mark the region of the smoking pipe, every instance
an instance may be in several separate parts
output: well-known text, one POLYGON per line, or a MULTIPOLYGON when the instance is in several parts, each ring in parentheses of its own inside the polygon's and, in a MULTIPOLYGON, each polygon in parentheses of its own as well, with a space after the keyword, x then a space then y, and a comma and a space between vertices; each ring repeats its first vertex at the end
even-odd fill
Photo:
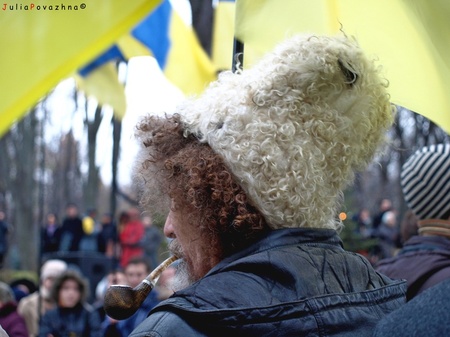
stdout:
POLYGON ((143 303, 156 284, 162 272, 171 264, 178 259, 176 256, 171 256, 164 261, 155 269, 142 281, 134 288, 126 285, 112 285, 107 289, 104 300, 104 309, 108 316, 118 320, 122 320, 128 318, 134 314, 143 303))

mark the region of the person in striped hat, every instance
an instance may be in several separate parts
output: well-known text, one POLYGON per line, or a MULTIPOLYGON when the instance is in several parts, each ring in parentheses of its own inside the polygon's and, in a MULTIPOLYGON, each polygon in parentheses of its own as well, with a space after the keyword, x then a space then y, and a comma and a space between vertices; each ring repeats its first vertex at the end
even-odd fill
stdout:
POLYGON ((395 279, 406 279, 408 284, 407 296, 408 300, 427 289, 445 280, 450 278, 450 144, 439 144, 424 147, 416 151, 403 165, 401 175, 401 182, 404 198, 408 206, 418 218, 418 235, 412 237, 406 241, 401 251, 394 257, 380 261, 376 267, 377 271, 395 279))

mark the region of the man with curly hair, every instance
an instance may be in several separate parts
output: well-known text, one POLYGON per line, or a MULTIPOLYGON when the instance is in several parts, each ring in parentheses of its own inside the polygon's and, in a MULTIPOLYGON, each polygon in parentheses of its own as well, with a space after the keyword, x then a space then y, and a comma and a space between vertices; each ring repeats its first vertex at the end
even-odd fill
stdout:
POLYGON ((393 120, 394 110, 389 101, 385 81, 380 78, 377 68, 365 56, 355 41, 349 38, 300 35, 284 41, 252 68, 237 73, 225 72, 200 97, 188 99, 176 109, 175 114, 162 117, 148 116, 137 125, 137 135, 142 147, 136 165, 136 179, 141 185, 143 207, 148 210, 155 206, 169 211, 164 228, 165 235, 171 239, 171 252, 179 258, 174 295, 157 306, 131 336, 368 336, 378 320, 404 303, 405 283, 377 274, 364 257, 344 250, 338 233, 343 225, 337 216, 343 190, 352 179, 356 169, 363 169, 372 158, 393 120))

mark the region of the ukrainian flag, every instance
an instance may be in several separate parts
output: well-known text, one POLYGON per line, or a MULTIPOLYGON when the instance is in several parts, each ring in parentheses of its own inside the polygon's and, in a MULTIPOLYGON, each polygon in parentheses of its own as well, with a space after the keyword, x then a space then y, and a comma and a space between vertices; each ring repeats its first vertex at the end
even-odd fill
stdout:
POLYGON ((341 29, 347 36, 354 36, 368 54, 378 58, 380 64, 383 68, 384 75, 390 83, 389 88, 393 103, 400 105, 423 115, 450 133, 450 1, 446 0, 319 0, 259 0, 238 0, 236 5, 236 37, 245 44, 244 63, 250 64, 255 60, 247 57, 246 51, 250 48, 261 55, 272 48, 274 44, 298 32, 322 34, 339 34, 341 29))
MULTIPOLYGON (((169 0, 164 0, 160 5, 128 34, 117 41, 117 43, 93 61, 80 70, 80 74, 85 79, 99 71, 105 71, 102 67, 110 61, 125 60, 135 56, 149 55, 153 56, 169 81, 183 91, 187 95, 202 93, 205 86, 216 78, 216 69, 200 44, 192 27, 186 24, 179 15, 172 7, 169 0)), ((92 90, 85 90, 98 98, 100 102, 107 103, 107 99, 101 98, 110 96, 114 89, 104 85, 96 85, 91 85, 92 90)), ((86 89, 86 84, 81 81, 81 87, 86 89)), ((116 94, 122 95, 123 91, 116 94)), ((112 97, 118 97, 115 93, 112 97)))
POLYGON ((41 0, 37 2, 8 1, 0 6, 0 57, 0 137, 17 120, 63 79, 74 74, 80 68, 130 30, 159 4, 162 0, 138 0, 116 1, 94 0, 87 1, 79 0, 41 0))

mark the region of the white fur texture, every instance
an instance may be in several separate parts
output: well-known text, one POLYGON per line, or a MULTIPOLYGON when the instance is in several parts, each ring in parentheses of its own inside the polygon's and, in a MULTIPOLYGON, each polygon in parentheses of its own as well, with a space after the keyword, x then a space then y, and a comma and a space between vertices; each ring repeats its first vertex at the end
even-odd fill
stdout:
POLYGON ((252 68, 237 74, 225 72, 198 98, 185 101, 177 110, 186 126, 186 133, 194 133, 222 156, 225 162, 272 228, 297 227, 306 227, 339 229, 341 224, 336 215, 342 191, 352 179, 354 170, 363 168, 371 159, 384 137, 385 132, 392 122, 394 113, 386 90, 387 82, 380 78, 374 64, 366 58, 356 42, 348 37, 331 37, 300 35, 283 42, 252 68), (342 71, 342 66, 357 74, 356 82, 352 85, 342 71))

